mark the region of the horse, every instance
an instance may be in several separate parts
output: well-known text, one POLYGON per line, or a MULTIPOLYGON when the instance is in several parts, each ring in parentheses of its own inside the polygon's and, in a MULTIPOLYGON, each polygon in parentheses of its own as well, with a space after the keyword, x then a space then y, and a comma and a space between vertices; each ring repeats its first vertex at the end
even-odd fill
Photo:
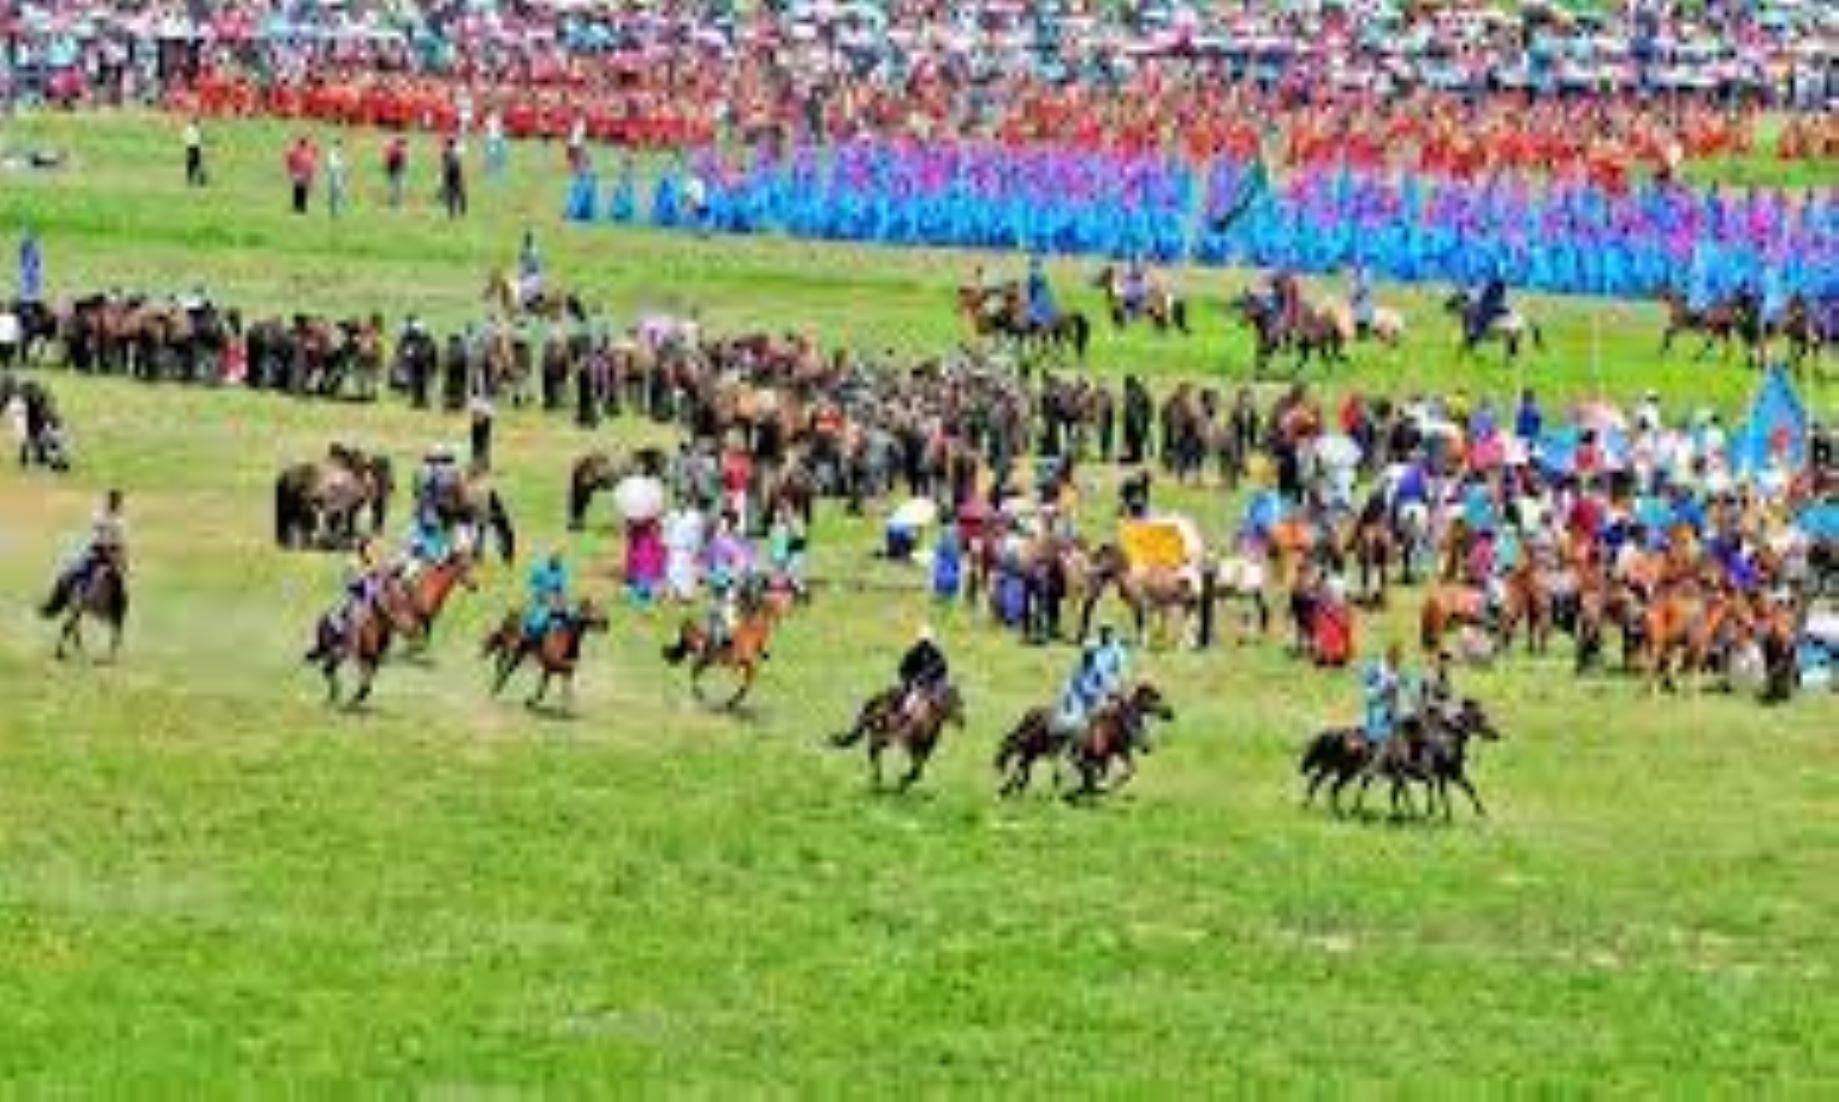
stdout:
POLYGON ((1375 305, 1371 307, 1369 319, 1363 328, 1356 319, 1351 305, 1344 301, 1332 298, 1324 301, 1321 311, 1332 320, 1342 334, 1344 342, 1350 345, 1368 338, 1396 351, 1401 345, 1407 327, 1402 312, 1390 307, 1375 305))
POLYGON ((1453 816, 1448 790, 1452 784, 1467 795, 1477 816, 1486 818, 1486 811, 1467 773, 1467 752, 1469 740, 1499 741, 1503 737, 1477 701, 1465 698, 1459 702, 1428 702, 1416 717, 1412 717, 1375 752, 1369 753, 1356 797, 1356 813, 1362 809, 1366 792, 1373 779, 1383 776, 1391 782, 1393 811, 1410 806, 1406 788, 1412 782, 1423 784, 1427 790, 1426 812, 1433 814, 1440 802, 1447 823, 1453 816))
POLYGON ((300 546, 345 546, 357 537, 359 512, 369 508, 369 535, 379 535, 386 527, 389 500, 394 491, 393 471, 388 457, 334 444, 322 461, 292 465, 278 475, 274 486, 275 536, 277 544, 285 549, 300 546))
POLYGON ((1078 310, 1061 310, 1051 320, 1039 321, 1031 316, 1025 296, 1019 284, 1011 282, 995 288, 961 287, 958 293, 958 310, 970 323, 975 335, 1008 338, 1024 351, 1033 350, 1044 353, 1071 352, 1077 361, 1084 363, 1090 342, 1091 326, 1085 315, 1078 310))
POLYGON ((498 628, 486 636, 481 649, 481 659, 494 659, 496 663, 491 692, 496 698, 510 677, 526 658, 535 657, 539 668, 539 681, 525 705, 533 709, 541 704, 553 678, 561 678, 566 706, 572 706, 574 678, 585 636, 590 633, 604 633, 609 627, 609 619, 592 601, 584 599, 569 613, 552 617, 542 637, 532 647, 524 630, 524 614, 516 609, 508 613, 498 628))
POLYGON ((1115 328, 1122 329, 1138 316, 1147 319, 1159 333, 1173 329, 1184 335, 1190 335, 1187 303, 1182 296, 1160 285, 1159 281, 1147 281, 1141 304, 1133 309, 1128 302, 1124 282, 1125 274, 1115 264, 1106 264, 1099 269, 1091 283, 1104 294, 1108 312, 1115 328))
POLYGON ((1334 320, 1307 306, 1300 309, 1294 323, 1284 317, 1278 309, 1260 296, 1247 291, 1230 301, 1229 308, 1238 318, 1252 329, 1254 338, 1254 373, 1262 373, 1276 354, 1292 349, 1298 357, 1295 369, 1298 373, 1306 368, 1312 358, 1325 365, 1346 362, 1345 340, 1341 329, 1334 320))
POLYGON ((1464 626, 1486 628, 1490 620, 1487 596, 1476 587, 1451 584, 1438 584, 1425 595, 1419 618, 1421 646, 1426 654, 1433 655, 1441 652, 1444 638, 1452 629, 1464 626))
POLYGON ((1469 322, 1478 304, 1468 290, 1458 289, 1445 302, 1445 311, 1459 320, 1461 328, 1459 354, 1466 357, 1475 354, 1484 343, 1497 340, 1503 344, 1508 362, 1518 360, 1522 342, 1530 341, 1533 349, 1542 352, 1545 346, 1542 330, 1537 323, 1516 309, 1509 308, 1493 319, 1478 333, 1469 322))
POLYGON ((964 703, 957 686, 948 684, 940 691, 922 694, 916 705, 910 709, 905 707, 906 690, 898 686, 880 693, 864 706, 851 729, 831 738, 831 745, 838 749, 851 747, 867 737, 872 784, 877 790, 883 786, 882 755, 889 745, 900 745, 908 757, 908 768, 897 783, 902 791, 918 781, 947 723, 961 730, 965 726, 964 703))
POLYGON ((426 566, 404 582, 410 616, 404 630, 405 642, 416 650, 424 650, 430 643, 434 624, 448 599, 456 588, 463 587, 470 591, 477 588, 471 576, 475 560, 470 549, 461 548, 439 563, 426 566))
POLYGON ((1261 637, 1268 633, 1271 617, 1268 590, 1270 574, 1266 557, 1262 554, 1242 554, 1224 556, 1212 567, 1210 600, 1214 602, 1225 601, 1241 602, 1250 606, 1239 617, 1238 641, 1244 643, 1248 625, 1255 619, 1257 635, 1261 637))
POLYGON ((1332 779, 1330 806, 1337 816, 1342 814, 1340 799, 1343 790, 1364 772, 1372 756, 1372 745, 1360 728, 1336 727, 1318 732, 1305 747, 1299 765, 1299 774, 1307 779, 1303 803, 1305 807, 1311 806, 1321 786, 1332 779))
POLYGON ((352 620, 343 632, 334 631, 330 616, 322 617, 317 625, 314 644, 304 657, 304 663, 319 666, 327 685, 327 704, 341 704, 341 688, 337 671, 349 660, 358 666, 360 680, 357 690, 344 704, 354 711, 369 699, 376 673, 386 657, 394 634, 412 629, 414 621, 409 599, 400 582, 391 582, 373 601, 354 611, 352 620))
POLYGON ((1068 746, 1069 758, 1080 779, 1080 785, 1068 798, 1097 795, 1101 792, 1099 784, 1107 779, 1113 762, 1120 763, 1126 772, 1102 791, 1116 791, 1135 776, 1134 754, 1138 749, 1148 754, 1147 725, 1149 720, 1174 721, 1175 713, 1163 695, 1151 682, 1138 682, 1127 692, 1116 696, 1096 710, 1083 736, 1072 740, 1068 746))
POLYGON ((587 511, 596 493, 611 490, 626 477, 637 474, 656 476, 662 472, 664 461, 662 454, 655 449, 646 448, 636 453, 627 461, 619 461, 607 452, 596 450, 578 458, 571 468, 568 493, 568 530, 579 532, 585 527, 587 511))
POLYGON ((1384 512, 1368 509, 1357 518, 1350 532, 1348 552, 1357 567, 1358 577, 1356 600, 1375 608, 1384 608, 1387 595, 1387 577, 1395 550, 1392 527, 1384 512))
POLYGON ((1120 547, 1106 543, 1089 556, 1081 615, 1081 637, 1088 633, 1093 610, 1107 589, 1113 589, 1130 610, 1139 643, 1147 646, 1152 615, 1167 630, 1171 617, 1179 615, 1183 618, 1178 638, 1186 636, 1202 610, 1202 579, 1200 567, 1178 568, 1132 565, 1120 547))
POLYGON ((516 532, 509 510, 486 474, 474 471, 461 478, 450 479, 442 483, 435 495, 433 505, 441 523, 448 530, 459 528, 490 534, 495 541, 501 560, 507 564, 515 563, 517 543, 516 532))
POLYGON ((1660 347, 1661 355, 1670 355, 1675 338, 1680 334, 1695 333, 1703 336, 1701 346, 1693 358, 1698 362, 1715 346, 1720 350, 1720 358, 1728 358, 1732 341, 1743 337, 1744 317, 1742 302, 1734 299, 1716 303, 1704 308, 1693 308, 1683 296, 1670 288, 1661 290, 1658 297, 1667 314, 1660 347))
POLYGON ((495 308, 500 318, 507 320, 533 317, 552 322, 570 321, 579 323, 587 321, 587 311, 579 296, 553 286, 546 286, 526 299, 503 268, 495 268, 488 274, 482 300, 495 308))
POLYGON ((744 604, 740 621, 725 644, 715 647, 705 624, 695 619, 687 619, 681 624, 676 641, 662 649, 662 657, 673 668, 689 661, 692 692, 698 700, 706 702, 700 680, 709 668, 718 667, 732 671, 740 682, 732 694, 717 706, 721 711, 736 709, 748 694, 768 654, 769 640, 784 607, 779 602, 749 598, 744 604))
POLYGON ((122 565, 111 557, 104 557, 91 567, 82 580, 69 575, 61 577, 39 610, 41 617, 48 620, 63 617, 55 654, 60 661, 65 657, 69 646, 74 644, 80 654, 86 654, 80 625, 86 617, 98 619, 110 629, 109 659, 112 663, 118 654, 130 604, 125 572, 122 565))

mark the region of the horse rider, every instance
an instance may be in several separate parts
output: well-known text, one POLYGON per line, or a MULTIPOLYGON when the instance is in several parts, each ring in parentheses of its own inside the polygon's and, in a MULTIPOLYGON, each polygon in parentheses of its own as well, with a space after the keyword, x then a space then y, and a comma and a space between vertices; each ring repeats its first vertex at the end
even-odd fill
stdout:
POLYGON ((1301 313, 1301 294, 1298 282, 1294 274, 1283 268, 1272 273, 1267 292, 1267 299, 1275 316, 1286 330, 1294 327, 1301 313))
POLYGON ((1370 336, 1374 317, 1374 293, 1370 274, 1364 263, 1357 262, 1353 267, 1350 279, 1350 310, 1355 329, 1355 339, 1365 339, 1370 336))
POLYGON ((1079 662, 1062 693, 1052 726, 1054 737, 1067 745, 1080 736, 1097 708, 1122 688, 1128 671, 1128 654, 1110 624, 1103 624, 1096 638, 1083 649, 1079 662))
POLYGON ((949 666, 946 656, 937 644, 931 625, 923 625, 919 630, 917 637, 900 661, 898 668, 898 677, 900 688, 900 705, 899 714, 904 721, 912 721, 926 701, 942 693, 949 682, 949 666))
POLYGON ((1141 258, 1133 256, 1126 267, 1122 284, 1122 300, 1126 316, 1130 318, 1135 318, 1142 314, 1148 301, 1151 290, 1149 276, 1141 258))
POLYGON ((327 615, 326 622, 330 634, 341 639, 346 639, 357 626, 361 614, 370 609, 381 596, 388 572, 378 553, 374 541, 367 537, 359 542, 346 569, 343 595, 338 605, 327 615))
POLYGON ((87 585, 98 569, 106 564, 125 577, 127 570, 127 552, 123 494, 118 488, 107 491, 103 506, 93 515, 89 537, 84 547, 60 575, 55 592, 62 593, 71 592, 87 585))
POLYGON ((1059 311, 1045 272, 1043 261, 1038 253, 1030 257, 1026 286, 1026 302, 1030 324, 1037 327, 1053 325, 1059 316, 1059 311))
POLYGON ((1469 317, 1467 337, 1471 344, 1479 341, 1497 321, 1509 313, 1506 282, 1497 273, 1486 280, 1475 297, 1474 304, 1469 317))
POLYGON ((735 514, 724 511, 720 517, 708 547, 708 576, 711 600, 706 623, 711 651, 720 651, 730 643, 739 620, 739 596, 748 557, 747 548, 735 530, 735 514))
POLYGON ((529 602, 524 619, 524 641, 526 646, 534 651, 553 624, 567 616, 568 575, 560 549, 553 549, 533 567, 528 577, 529 602))
POLYGON ((436 445, 426 453, 414 481, 415 508, 418 520, 425 518, 434 525, 440 524, 440 504, 442 496, 458 481, 459 475, 456 459, 457 452, 449 445, 436 445))
POLYGON ((1362 672, 1363 715, 1362 732, 1377 761, 1394 732, 1399 718, 1403 672, 1401 647, 1393 642, 1381 658, 1369 663, 1362 672))
POLYGON ((543 289, 542 263, 535 241, 533 230, 526 227, 518 256, 518 277, 517 294, 520 307, 527 309, 541 296, 543 289))

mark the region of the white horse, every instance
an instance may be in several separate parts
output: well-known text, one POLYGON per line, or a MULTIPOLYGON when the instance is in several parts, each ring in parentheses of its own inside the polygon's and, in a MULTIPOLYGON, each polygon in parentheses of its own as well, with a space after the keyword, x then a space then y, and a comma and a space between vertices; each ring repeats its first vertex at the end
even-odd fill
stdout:
POLYGON ((1324 301, 1323 307, 1334 321, 1345 343, 1352 344, 1364 335, 1390 348, 1398 349, 1405 334, 1406 324, 1403 314, 1394 308, 1375 304, 1371 309, 1369 321, 1364 334, 1360 330, 1351 305, 1343 300, 1331 298, 1324 301))
POLYGON ((1216 603, 1223 600, 1241 605, 1238 621, 1237 641, 1244 644, 1254 624, 1257 635, 1262 636, 1269 631, 1270 605, 1267 593, 1272 574, 1267 551, 1255 539, 1240 540, 1239 550, 1218 560, 1213 567, 1213 599, 1216 603))

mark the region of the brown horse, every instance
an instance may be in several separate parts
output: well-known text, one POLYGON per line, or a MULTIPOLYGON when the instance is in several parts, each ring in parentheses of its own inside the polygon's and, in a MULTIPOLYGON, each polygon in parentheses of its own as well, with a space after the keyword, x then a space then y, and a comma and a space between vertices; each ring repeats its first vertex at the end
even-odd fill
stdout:
POLYGON ((1394 553, 1394 538, 1391 525, 1382 511, 1361 516, 1350 531, 1348 554, 1358 566, 1358 586, 1355 600, 1374 608, 1383 608, 1386 602, 1388 573, 1394 553))
POLYGON ((732 671, 739 683, 730 695, 717 706, 721 710, 733 710, 745 699, 769 653, 770 638, 784 607, 781 602, 751 598, 745 604, 741 613, 741 621, 724 644, 717 646, 704 623, 694 619, 687 620, 681 625, 677 640, 662 650, 663 659, 673 667, 689 661, 692 691, 699 701, 706 701, 700 680, 708 669, 716 667, 732 671))
POLYGON ((1489 620, 1487 597, 1481 590, 1472 586, 1441 584, 1434 587, 1426 594, 1420 614, 1420 642, 1425 654, 1434 655, 1441 651, 1445 635, 1462 626, 1485 628, 1489 620))
POLYGON ((345 703, 352 711, 360 707, 369 699, 377 671, 385 659, 394 635, 410 629, 415 621, 408 595, 398 580, 388 583, 376 600, 356 610, 342 632, 335 630, 330 616, 322 617, 316 629, 315 643, 303 661, 319 666, 327 684, 327 704, 341 704, 340 668, 348 661, 358 666, 359 682, 357 690, 345 703))
POLYGON ((407 607, 410 613, 404 632, 406 643, 417 650, 425 649, 431 641, 432 629, 447 601, 456 588, 463 587, 469 591, 477 589, 471 573, 476 559, 469 551, 462 550, 451 555, 443 561, 424 568, 406 583, 407 607))
POLYGON ((1117 265, 1107 264, 1100 267, 1091 284, 1105 295, 1107 309, 1115 328, 1121 329, 1138 317, 1147 319, 1157 332, 1165 332, 1172 328, 1184 335, 1190 335, 1187 303, 1181 296, 1154 280, 1149 280, 1140 306, 1133 310, 1128 303, 1124 280, 1126 275, 1117 265))
POLYGON ((98 619, 110 629, 109 660, 113 661, 118 654, 129 605, 129 598, 124 571, 119 563, 107 557, 93 565, 82 580, 69 576, 61 578, 39 611, 44 619, 63 618, 55 654, 60 661, 65 657, 69 646, 74 645, 80 655, 85 653, 81 629, 82 622, 87 617, 98 619))
POLYGON ((1080 778, 1080 785, 1072 797, 1096 795, 1103 791, 1117 791, 1135 776, 1134 754, 1139 750, 1148 754, 1147 723, 1152 719, 1168 722, 1175 718, 1174 711, 1159 690, 1150 682, 1139 682, 1128 692, 1114 697, 1095 712, 1083 737, 1074 739, 1068 749, 1069 758, 1080 778), (1121 764, 1124 774, 1101 790, 1100 784, 1107 780, 1113 763, 1121 764))
POLYGON ((1149 645, 1152 619, 1162 638, 1174 637, 1179 641, 1189 638, 1202 612, 1202 587, 1199 573, 1164 567, 1133 565, 1117 545, 1105 544, 1091 554, 1085 576, 1085 596, 1082 611, 1082 634, 1089 629, 1092 609, 1108 590, 1114 590, 1130 611, 1140 645, 1149 645))
POLYGON ((1737 603, 1693 581, 1666 588, 1649 602, 1645 615, 1642 644, 1647 677, 1651 691, 1676 689, 1680 674, 1692 680, 1729 652, 1733 634, 1743 635, 1748 627, 1737 603))
POLYGON ((965 723, 963 698, 955 685, 947 685, 941 691, 923 694, 912 708, 905 707, 905 691, 900 687, 894 687, 878 695, 865 705, 851 729, 832 738, 831 746, 845 749, 867 737, 872 784, 877 790, 883 786, 882 755, 889 745, 900 745, 908 757, 908 768, 897 785, 903 791, 919 780, 947 722, 962 731, 965 723))
POLYGON ((1061 788, 1061 762, 1071 763, 1081 778, 1081 788, 1071 795, 1095 795, 1113 760, 1122 762, 1127 772, 1116 788, 1134 776, 1134 754, 1139 748, 1147 752, 1144 730, 1147 719, 1173 720, 1173 710, 1154 686, 1144 681, 1127 693, 1104 703, 1093 714, 1080 737, 1068 738, 1056 732, 1052 709, 1041 706, 1028 710, 1001 743, 993 765, 1002 778, 998 793, 1005 798, 1022 793, 1030 785, 1034 766, 1043 759, 1053 759, 1055 788, 1061 788))
POLYGON ((487 636, 482 646, 481 658, 495 658, 496 664, 491 691, 494 698, 499 694, 510 677, 526 658, 534 657, 538 663, 539 681, 525 705, 534 709, 542 703, 552 679, 558 677, 562 680, 565 708, 571 708, 574 696, 574 675, 580 658, 582 643, 588 633, 604 633, 610 625, 607 616, 591 601, 584 599, 569 613, 552 617, 547 630, 533 647, 524 629, 524 614, 520 609, 509 612, 496 630, 487 636))
POLYGON ((1742 337, 1744 316, 1742 303, 1734 301, 1719 302, 1702 309, 1693 309, 1684 297, 1670 289, 1660 292, 1659 299, 1667 314, 1661 344, 1661 354, 1670 354, 1675 338, 1681 334, 1699 334, 1704 338, 1693 360, 1701 360, 1714 346, 1718 348, 1721 360, 1728 358, 1732 341, 1742 337))

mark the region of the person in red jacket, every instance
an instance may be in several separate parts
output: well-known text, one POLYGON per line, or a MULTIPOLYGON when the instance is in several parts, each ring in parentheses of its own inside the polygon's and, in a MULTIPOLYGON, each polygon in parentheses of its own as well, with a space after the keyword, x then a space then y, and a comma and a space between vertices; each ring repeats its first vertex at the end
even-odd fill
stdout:
POLYGON ((317 168, 317 152, 309 138, 304 135, 298 137, 286 155, 285 164, 292 188, 292 209, 295 214, 303 214, 307 212, 310 195, 317 168))

